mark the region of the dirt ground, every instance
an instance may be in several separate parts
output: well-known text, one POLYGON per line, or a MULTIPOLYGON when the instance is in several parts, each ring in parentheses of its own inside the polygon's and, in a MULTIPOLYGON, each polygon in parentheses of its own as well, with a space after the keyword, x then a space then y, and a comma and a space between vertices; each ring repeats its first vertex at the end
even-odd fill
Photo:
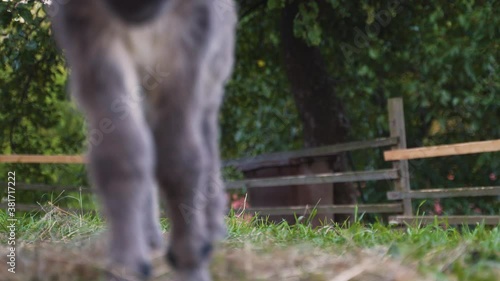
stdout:
MULTIPOLYGON (((411 265, 404 265, 399 261, 386 257, 387 249, 380 248, 360 251, 338 252, 333 249, 319 249, 304 245, 285 248, 275 247, 264 247, 258 248, 254 245, 244 245, 236 247, 227 243, 222 243, 218 248, 214 256, 212 267, 213 281, 238 280, 246 281, 253 280, 321 281, 394 281, 431 280, 419 274, 415 267, 411 265)), ((43 243, 22 245, 18 248, 17 257, 16 274, 7 271, 6 260, 7 249, 4 245, 0 250, 0 256, 2 260, 0 270, 0 281, 22 281, 30 280, 43 281, 104 280, 103 276, 110 271, 114 272, 119 269, 115 268, 111 269, 106 266, 105 253, 105 238, 94 241, 72 242, 71 244, 57 243, 43 243)), ((162 256, 154 257, 154 275, 153 281, 175 281, 173 272, 164 261, 162 256)), ((130 281, 138 280, 131 275, 130 281)))

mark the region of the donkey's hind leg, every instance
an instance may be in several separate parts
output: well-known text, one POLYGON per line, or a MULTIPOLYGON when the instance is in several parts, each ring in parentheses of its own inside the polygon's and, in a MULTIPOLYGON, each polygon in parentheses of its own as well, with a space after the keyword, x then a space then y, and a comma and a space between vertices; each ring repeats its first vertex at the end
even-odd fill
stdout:
MULTIPOLYGON (((226 234, 226 228, 224 220, 225 216, 227 213, 227 200, 224 185, 221 174, 221 165, 218 138, 218 105, 214 105, 213 107, 205 111, 203 123, 203 134, 204 140, 207 145, 209 165, 210 168, 206 184, 207 186, 206 197, 204 207, 206 214, 206 223, 210 238, 213 241, 223 238, 226 234)), ((219 92, 208 93, 206 94, 217 95, 222 95, 222 91, 217 91, 219 92)), ((209 89, 212 87, 206 87, 209 89)))

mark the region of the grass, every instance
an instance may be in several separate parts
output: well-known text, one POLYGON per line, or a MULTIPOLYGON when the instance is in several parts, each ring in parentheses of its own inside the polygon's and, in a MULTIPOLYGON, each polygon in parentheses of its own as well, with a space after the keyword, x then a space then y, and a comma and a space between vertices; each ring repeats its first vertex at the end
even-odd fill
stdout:
MULTIPOLYGON (((500 280, 500 227, 487 227, 483 225, 455 228, 447 226, 434 225, 399 228, 376 223, 366 225, 359 221, 346 225, 324 225, 314 229, 304 223, 290 225, 285 222, 276 224, 253 218, 245 221, 232 213, 227 220, 228 238, 218 247, 212 267, 215 280, 289 280, 314 281, 329 280, 336 281, 359 280, 450 280, 489 281, 500 280)), ((14 275, 5 271, 5 266, 0 267, 0 280, 96 280, 106 270, 104 258, 105 254, 104 222, 98 216, 69 213, 54 207, 42 215, 19 217, 17 229, 19 260, 19 273, 14 275), (46 279, 32 279, 34 267, 42 271, 46 279)), ((155 270, 159 280, 171 280, 172 272, 159 258, 154 264, 160 264, 155 270)), ((1 229, 0 240, 2 245, 6 245, 8 229, 1 229)), ((7 217, 4 212, 0 210, 0 227, 5 226, 7 217)), ((6 247, 0 248, 1 260, 5 259, 6 247)), ((163 227, 168 231, 168 223, 164 220, 163 227)))

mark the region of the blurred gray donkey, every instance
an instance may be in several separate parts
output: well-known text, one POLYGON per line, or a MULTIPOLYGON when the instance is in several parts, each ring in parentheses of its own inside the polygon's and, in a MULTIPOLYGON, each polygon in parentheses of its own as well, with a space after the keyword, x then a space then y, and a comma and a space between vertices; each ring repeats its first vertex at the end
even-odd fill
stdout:
POLYGON ((146 279, 152 274, 151 252, 164 249, 158 218, 157 185, 165 198, 172 225, 170 243, 165 257, 177 271, 180 279, 187 281, 201 281, 210 280, 208 268, 213 242, 225 234, 224 219, 226 199, 220 175, 220 159, 218 147, 218 113, 223 94, 223 87, 232 70, 236 13, 232 0, 53 0, 50 8, 56 40, 65 53, 71 72, 71 91, 86 116, 89 127, 89 171, 91 179, 98 190, 111 235, 110 254, 112 262, 146 279))

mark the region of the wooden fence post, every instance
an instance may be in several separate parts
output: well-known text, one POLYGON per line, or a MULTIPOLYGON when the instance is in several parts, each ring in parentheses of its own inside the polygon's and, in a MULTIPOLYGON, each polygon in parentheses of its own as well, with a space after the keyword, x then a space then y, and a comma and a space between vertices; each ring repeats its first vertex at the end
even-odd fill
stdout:
MULTIPOLYGON (((392 149, 403 149, 407 148, 406 140, 405 123, 403 103, 403 98, 390 98, 388 102, 389 124, 391 137, 398 137, 399 141, 397 145, 392 147, 392 149)), ((407 160, 393 161, 393 167, 399 171, 399 179, 394 180, 395 188, 397 191, 404 192, 410 192, 410 178, 408 164, 407 160)), ((411 199, 406 197, 403 201, 403 210, 405 216, 413 216, 411 199)))

